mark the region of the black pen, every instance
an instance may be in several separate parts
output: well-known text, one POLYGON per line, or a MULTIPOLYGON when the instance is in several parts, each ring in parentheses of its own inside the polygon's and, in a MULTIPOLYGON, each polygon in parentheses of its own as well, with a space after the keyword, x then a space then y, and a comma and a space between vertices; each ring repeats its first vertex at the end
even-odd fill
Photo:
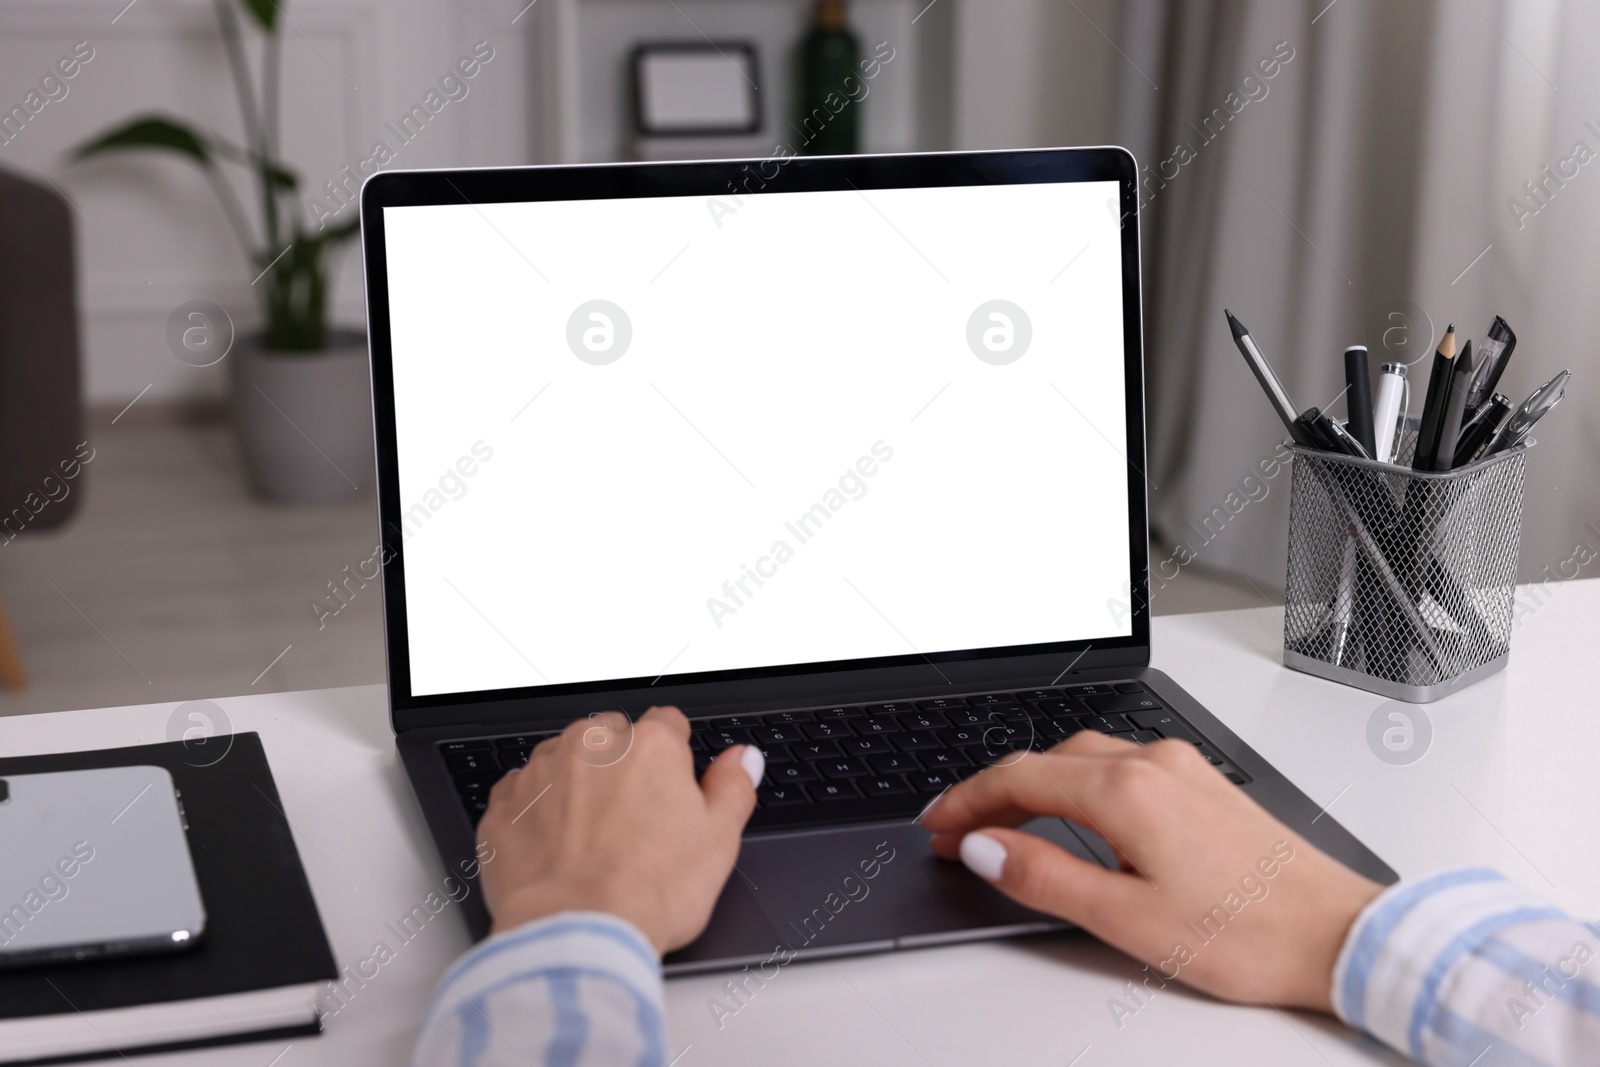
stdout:
POLYGON ((1474 373, 1472 387, 1468 396, 1468 415, 1475 415, 1492 395, 1515 350, 1517 339, 1514 332, 1502 317, 1496 316, 1479 351, 1478 368, 1474 373))
POLYGON ((1361 444, 1368 458, 1375 457, 1377 452, 1367 347, 1362 345, 1348 347, 1344 352, 1345 374, 1347 385, 1346 404, 1348 416, 1348 429, 1353 437, 1361 444))
POLYGON ((1451 470, 1458 444, 1475 369, 1472 343, 1469 339, 1454 361, 1448 393, 1439 426, 1433 470, 1438 471, 1451 470))
POLYGON ((1457 447, 1452 468, 1464 466, 1478 458, 1487 444, 1513 409, 1505 394, 1495 393, 1488 402, 1480 406, 1470 425, 1464 426, 1457 447))
POLYGON ((1338 451, 1353 457, 1372 460, 1372 454, 1368 452, 1359 440, 1343 425, 1325 415, 1320 417, 1324 423, 1323 430, 1338 446, 1338 451))
POLYGON ((1456 350, 1453 323, 1442 339, 1434 357, 1413 456, 1413 469, 1417 471, 1432 471, 1435 462, 1439 428, 1448 392, 1456 350))

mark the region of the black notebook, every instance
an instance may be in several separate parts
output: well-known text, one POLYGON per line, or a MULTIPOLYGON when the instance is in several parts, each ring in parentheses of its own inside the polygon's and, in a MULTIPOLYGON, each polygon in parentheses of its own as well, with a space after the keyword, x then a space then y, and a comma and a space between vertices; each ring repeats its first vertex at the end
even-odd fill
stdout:
POLYGON ((316 1033, 321 1025, 315 1002, 321 983, 337 978, 335 963, 258 735, 247 733, 208 738, 203 747, 177 742, 114 749, 0 759, 0 776, 146 764, 169 770, 184 807, 193 862, 208 920, 205 935, 193 949, 176 953, 0 969, 0 1062, 11 1064, 57 1062, 316 1033))

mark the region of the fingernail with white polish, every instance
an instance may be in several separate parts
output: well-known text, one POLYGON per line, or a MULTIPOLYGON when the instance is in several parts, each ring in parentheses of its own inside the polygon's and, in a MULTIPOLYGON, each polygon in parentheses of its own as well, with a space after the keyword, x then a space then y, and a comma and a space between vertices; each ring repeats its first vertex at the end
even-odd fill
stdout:
POLYGON ((993 838, 980 833, 969 833, 962 839, 959 849, 960 859, 972 871, 989 882, 996 882, 1000 879, 1007 856, 1007 851, 1001 843, 993 838))
POLYGON ((741 766, 750 778, 753 787, 759 787, 764 773, 765 763, 764 754, 757 748, 753 746, 747 746, 742 753, 740 759, 741 766))

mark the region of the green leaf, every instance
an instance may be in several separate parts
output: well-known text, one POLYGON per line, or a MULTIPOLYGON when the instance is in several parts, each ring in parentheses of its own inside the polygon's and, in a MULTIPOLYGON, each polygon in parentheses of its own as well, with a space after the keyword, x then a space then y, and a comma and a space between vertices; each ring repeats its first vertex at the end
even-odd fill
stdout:
POLYGON ((319 235, 322 242, 329 245, 335 245, 354 236, 359 233, 360 222, 359 215, 345 223, 328 228, 319 235))
POLYGON ((219 158, 254 168, 261 168, 273 189, 292 192, 298 188, 299 178, 295 172, 271 160, 265 160, 257 153, 232 143, 221 137, 212 136, 209 144, 219 158))
POLYGON ((274 0, 241 0, 241 4, 264 30, 271 32, 275 30, 275 22, 278 12, 278 7, 274 0))
POLYGON ((202 166, 211 166, 213 162, 210 147, 205 138, 187 125, 156 115, 146 115, 132 120, 78 146, 72 153, 74 159, 80 160, 112 150, 148 148, 162 149, 189 156, 202 166))
POLYGON ((293 192, 298 188, 299 179, 295 173, 278 165, 268 162, 265 166, 265 171, 271 185, 276 189, 293 192))

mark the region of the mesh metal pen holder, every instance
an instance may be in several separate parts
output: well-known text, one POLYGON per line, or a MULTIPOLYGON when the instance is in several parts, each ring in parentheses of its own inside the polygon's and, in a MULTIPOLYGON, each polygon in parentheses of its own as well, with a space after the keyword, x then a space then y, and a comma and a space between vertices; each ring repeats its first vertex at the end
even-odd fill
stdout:
POLYGON ((1409 466, 1416 436, 1414 420, 1403 436, 1396 466, 1294 447, 1285 607, 1284 665, 1413 704, 1434 701, 1502 669, 1509 658, 1527 450, 1532 441, 1445 473, 1416 473, 1409 466))

